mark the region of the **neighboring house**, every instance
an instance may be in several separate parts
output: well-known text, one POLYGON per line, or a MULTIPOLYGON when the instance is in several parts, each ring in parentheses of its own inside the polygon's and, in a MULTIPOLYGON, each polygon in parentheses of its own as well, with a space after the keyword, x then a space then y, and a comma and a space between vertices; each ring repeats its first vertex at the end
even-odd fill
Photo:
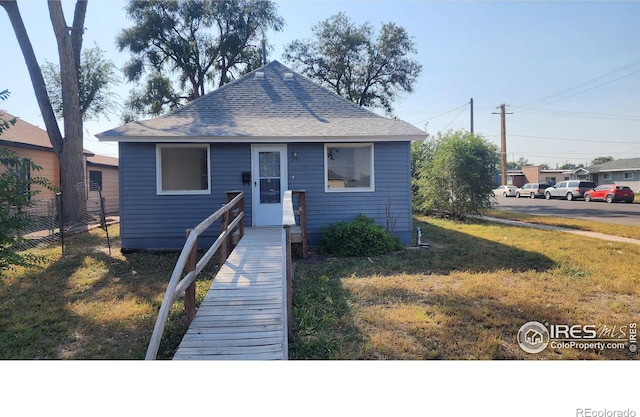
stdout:
POLYGON ((92 155, 86 157, 87 173, 87 180, 89 181, 88 194, 88 200, 87 204, 90 210, 93 207, 99 207, 100 202, 99 198, 101 194, 105 201, 105 214, 116 214, 119 210, 119 189, 118 158, 109 157, 100 155, 92 155))
MULTIPOLYGON (((24 174, 34 177, 43 177, 47 179, 56 187, 60 187, 60 175, 58 159, 49 140, 47 132, 10 114, 0 110, 0 119, 11 120, 15 118, 16 122, 0 134, 0 147, 7 148, 13 151, 21 158, 30 160, 35 164, 41 167, 40 171, 24 174)), ((40 186, 34 186, 33 189, 39 191, 33 198, 39 200, 46 200, 55 197, 56 192, 40 186)))
POLYGON ((583 168, 579 168, 573 172, 578 179, 585 179, 594 181, 597 185, 611 183, 623 186, 628 186, 636 193, 640 193, 640 158, 630 158, 628 159, 620 159, 593 166, 583 168))
MULTIPOLYGON (((507 184, 521 187, 527 183, 547 183, 554 184, 558 182, 573 179, 572 176, 573 172, 570 170, 560 170, 542 169, 538 166, 525 166, 520 169, 507 171, 507 184)), ((499 185, 501 181, 499 173, 496 180, 499 185)))
MULTIPOLYGON (((32 176, 44 177, 50 181, 56 188, 60 189, 60 170, 58 158, 51 144, 46 131, 19 118, 16 118, 16 123, 4 131, 0 137, 0 147, 8 148, 22 158, 29 159, 35 164, 41 167, 39 171, 25 174, 32 176)), ((108 207, 112 208, 109 213, 117 213, 118 205, 118 159, 96 155, 85 149, 84 154, 84 161, 87 179, 100 177, 103 184, 103 194, 108 207)), ((34 186, 34 190, 40 191, 33 199, 37 200, 47 200, 55 197, 56 192, 40 186, 34 186)), ((88 200, 87 204, 89 209, 95 207, 95 198, 91 186, 87 185, 88 200)), ((0 119, 9 120, 14 119, 15 116, 0 110, 0 119)))
POLYGON ((321 227, 340 221, 350 221, 360 213, 373 218, 382 227, 389 216, 395 223, 394 233, 406 244, 412 240, 410 141, 426 139, 426 133, 404 121, 383 117, 354 104, 274 61, 162 117, 127 124, 97 135, 100 141, 119 141, 120 167, 120 235, 123 249, 174 249, 183 246, 186 228, 192 228, 226 202, 226 191, 239 190, 245 191, 245 211, 247 226, 281 225, 283 193, 288 189, 306 191, 307 219, 310 245, 318 245, 321 227), (385 209, 390 202, 390 213, 385 209))

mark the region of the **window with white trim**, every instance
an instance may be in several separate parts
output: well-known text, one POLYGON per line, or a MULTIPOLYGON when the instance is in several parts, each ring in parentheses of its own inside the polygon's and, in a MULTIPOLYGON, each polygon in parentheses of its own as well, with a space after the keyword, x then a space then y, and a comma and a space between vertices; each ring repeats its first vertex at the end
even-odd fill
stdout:
POLYGON ((157 193, 165 195, 180 194, 210 194, 210 171, 209 144, 159 144, 156 146, 157 176, 157 193))
POLYGON ((623 175, 624 180, 633 180, 634 178, 634 172, 624 172, 624 177, 623 175))
POLYGON ((374 147, 372 143, 359 143, 355 144, 325 144, 325 192, 333 192, 375 191, 374 180, 374 147))

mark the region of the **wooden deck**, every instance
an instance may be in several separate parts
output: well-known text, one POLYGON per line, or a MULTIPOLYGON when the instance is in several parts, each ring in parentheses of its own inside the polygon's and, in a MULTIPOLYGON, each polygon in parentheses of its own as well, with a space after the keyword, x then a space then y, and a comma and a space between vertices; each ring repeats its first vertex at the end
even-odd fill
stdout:
POLYGON ((281 360, 288 358, 284 291, 285 275, 283 264, 284 251, 281 227, 245 228, 245 234, 218 273, 198 310, 173 359, 178 360, 281 360))

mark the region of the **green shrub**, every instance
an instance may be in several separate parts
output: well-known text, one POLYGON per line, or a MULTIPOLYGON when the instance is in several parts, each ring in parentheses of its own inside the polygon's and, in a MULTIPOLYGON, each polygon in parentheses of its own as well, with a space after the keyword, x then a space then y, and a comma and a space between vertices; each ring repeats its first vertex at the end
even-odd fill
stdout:
POLYGON ((389 253, 403 248, 399 238, 393 236, 380 226, 375 224, 374 220, 363 215, 359 214, 352 222, 345 222, 343 221, 321 228, 321 238, 319 248, 320 253, 338 256, 374 256, 389 253))

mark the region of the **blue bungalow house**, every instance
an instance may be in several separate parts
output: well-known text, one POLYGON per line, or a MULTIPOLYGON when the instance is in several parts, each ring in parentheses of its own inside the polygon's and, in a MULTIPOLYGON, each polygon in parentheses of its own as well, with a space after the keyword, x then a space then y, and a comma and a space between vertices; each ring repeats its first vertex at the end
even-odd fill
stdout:
POLYGON ((361 212, 383 226, 390 216, 395 224, 393 231, 405 244, 411 241, 412 231, 410 141, 426 139, 426 133, 406 122, 377 115, 341 97, 274 61, 164 116, 143 121, 132 122, 97 135, 100 141, 114 141, 119 143, 121 241, 123 250, 157 250, 182 248, 186 229, 193 227, 225 203, 227 191, 242 190, 245 194, 245 217, 247 226, 280 225, 284 190, 306 190, 308 239, 311 246, 319 243, 321 227, 339 221, 350 221, 361 212))

